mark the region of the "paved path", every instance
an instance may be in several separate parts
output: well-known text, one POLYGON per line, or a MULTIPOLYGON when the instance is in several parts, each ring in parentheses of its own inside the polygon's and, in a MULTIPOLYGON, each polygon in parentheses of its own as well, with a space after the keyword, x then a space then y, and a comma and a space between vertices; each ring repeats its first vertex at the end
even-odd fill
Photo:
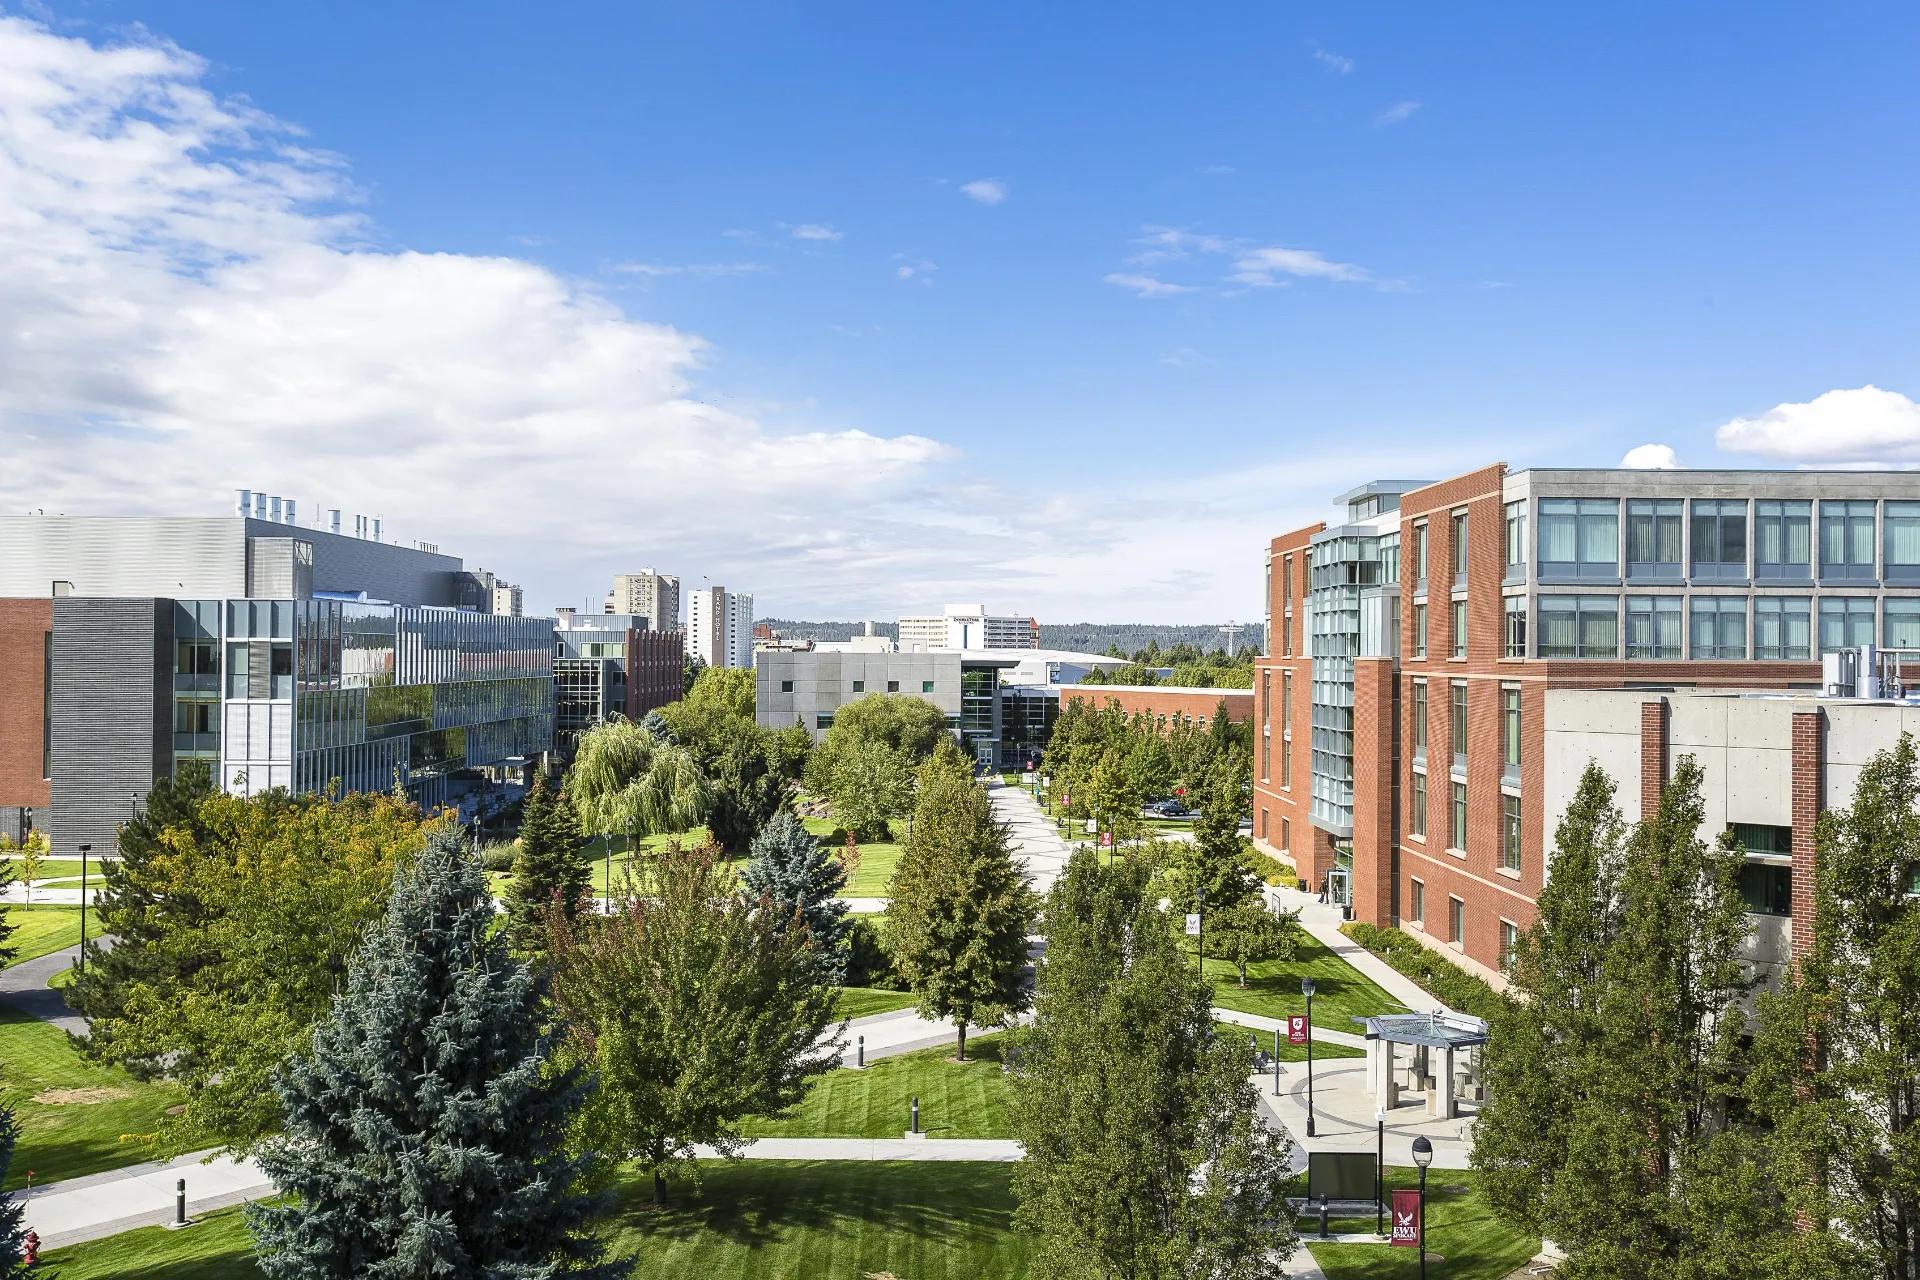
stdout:
MULTIPOLYGON (((31 905, 56 905, 79 906, 82 900, 82 890, 78 887, 77 877, 73 888, 36 888, 32 890, 31 905)), ((11 905, 28 905, 27 888, 17 883, 0 892, 0 903, 11 905)), ((88 899, 97 898, 98 891, 91 884, 86 892, 88 899)))
MULTIPOLYGON (((870 1061, 944 1044, 953 1045, 957 1038, 956 1026, 951 1019, 929 1019, 921 1017, 915 1009, 908 1009, 866 1016, 852 1021, 844 1037, 843 1065, 852 1066, 856 1064, 860 1042, 864 1039, 866 1060, 870 1061)), ((989 1028, 969 1027, 969 1037, 986 1034, 989 1028)))
POLYGON ((60 992, 47 987, 48 979, 70 967, 79 954, 81 948, 77 945, 20 963, 0 971, 0 1000, 30 1015, 74 1035, 85 1036, 89 1030, 85 1019, 67 1007, 60 992))
POLYGON ((273 1187, 263 1172, 250 1160, 236 1161, 225 1157, 206 1162, 206 1153, 195 1153, 164 1162, 155 1162, 48 1184, 17 1195, 25 1202, 24 1225, 40 1234, 43 1248, 55 1248, 175 1220, 176 1180, 186 1179, 189 1216, 273 1194, 273 1187))
POLYGON ((1269 886, 1262 891, 1268 900, 1284 910, 1300 910, 1300 923, 1305 931, 1408 1008, 1415 1011, 1456 1012, 1375 955, 1339 932, 1343 917, 1340 908, 1321 903, 1317 896, 1294 890, 1269 886))
POLYGON ((1064 869, 1071 850, 1028 791, 1021 788, 989 781, 989 793, 994 817, 1009 825, 1012 849, 1016 856, 1025 862, 1029 880, 1036 892, 1044 894, 1050 890, 1055 879, 1064 869))

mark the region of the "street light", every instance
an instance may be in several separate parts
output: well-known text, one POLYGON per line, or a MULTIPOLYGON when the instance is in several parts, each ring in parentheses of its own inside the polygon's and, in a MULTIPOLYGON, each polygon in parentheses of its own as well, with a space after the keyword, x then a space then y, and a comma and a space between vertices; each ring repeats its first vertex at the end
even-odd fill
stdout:
POLYGON ((81 853, 82 867, 82 896, 80 906, 80 945, 79 968, 84 973, 86 956, 85 949, 86 933, 87 857, 92 847, 90 843, 83 843, 78 846, 81 853))
POLYGON ((1306 1133, 1309 1138, 1315 1136, 1314 1080, 1313 1073, 1312 1003, 1315 992, 1315 983, 1311 977, 1303 977, 1301 984, 1301 989, 1306 1001, 1307 1036, 1308 1100, 1308 1113, 1306 1133))
POLYGON ((1420 1172, 1418 1222, 1420 1276, 1425 1280, 1426 1272, 1425 1206, 1425 1190, 1428 1168, 1434 1159, 1431 1141, 1424 1134, 1415 1138, 1412 1145, 1412 1157, 1420 1172))
POLYGON ((1384 1109, 1377 1109, 1375 1117, 1377 1128, 1376 1199, 1376 1235, 1384 1235, 1383 1215, 1384 1210, 1384 1125, 1387 1117, 1384 1109))

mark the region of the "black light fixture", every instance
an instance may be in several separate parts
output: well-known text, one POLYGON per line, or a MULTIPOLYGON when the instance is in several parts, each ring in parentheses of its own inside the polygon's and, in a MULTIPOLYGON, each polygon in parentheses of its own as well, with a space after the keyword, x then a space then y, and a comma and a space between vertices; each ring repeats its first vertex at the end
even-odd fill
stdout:
POLYGON ((1316 988, 1313 978, 1309 976, 1301 980, 1301 990, 1306 1002, 1307 1036, 1308 1111, 1306 1131, 1308 1137, 1314 1137, 1316 1132, 1314 1097, 1312 1014, 1312 1003, 1316 988))
POLYGON ((86 957, 85 947, 86 939, 87 871, 87 859, 92 847, 91 843, 83 843, 78 846, 81 855, 82 867, 82 895, 80 905, 80 944, 79 969, 84 974, 86 957))
POLYGON ((1412 1143, 1412 1157, 1419 1170, 1419 1204, 1418 1213, 1419 1269, 1420 1276, 1425 1280, 1426 1272, 1425 1191, 1428 1169, 1433 1160, 1433 1150, 1430 1140, 1424 1135, 1418 1135, 1412 1143))

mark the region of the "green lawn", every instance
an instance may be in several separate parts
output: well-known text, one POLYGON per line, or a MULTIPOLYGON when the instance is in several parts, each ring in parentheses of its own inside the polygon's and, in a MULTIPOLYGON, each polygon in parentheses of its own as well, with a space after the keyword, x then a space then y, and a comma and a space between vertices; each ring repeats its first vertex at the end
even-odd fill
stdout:
MULTIPOLYGON (((1009 1228, 1013 1206, 1008 1165, 986 1163, 782 1162, 705 1163, 700 1194, 676 1183, 670 1210, 656 1213, 642 1203, 652 1194, 649 1178, 631 1178, 622 1188, 621 1203, 601 1226, 613 1256, 636 1260, 635 1276, 697 1276, 704 1280, 855 1280, 886 1273, 908 1280, 1018 1280, 1028 1274, 1031 1242, 1009 1228)), ((155 1226, 45 1254, 66 1280, 258 1280, 249 1240, 237 1209, 212 1213, 200 1227, 176 1233, 155 1226)))
MULTIPOLYGON (((58 859, 48 858, 42 860, 37 870, 36 880, 41 880, 72 877, 77 884, 82 871, 80 859, 58 859)), ((102 876, 102 865, 99 860, 90 858, 86 864, 89 882, 102 876)), ((12 869, 17 879, 25 881, 24 864, 16 857, 10 861, 12 869)))
POLYGON ((864 988, 841 988, 834 1013, 841 1018, 851 1019, 912 1008, 917 1000, 911 993, 886 989, 864 988))
POLYGON ((1000 1037, 969 1037, 967 1064, 951 1063, 952 1044, 876 1060, 864 1069, 842 1068, 819 1077, 792 1119, 751 1121, 742 1131, 753 1137, 900 1137, 910 1126, 910 1098, 920 1098, 922 1130, 940 1137, 1011 1138, 1006 1112, 1007 1080, 1001 1068, 1000 1037))
MULTIPOLYGON (((31 907, 15 906, 6 909, 5 918, 14 930, 7 943, 17 951, 11 964, 39 957, 78 944, 80 936, 80 908, 35 905, 31 907)), ((98 918, 89 916, 89 936, 98 936, 98 918)))
MULTIPOLYGON (((1478 1194, 1475 1174, 1461 1170, 1430 1170, 1428 1177, 1428 1275, 1435 1280, 1504 1280, 1539 1252, 1540 1240, 1517 1232, 1497 1221, 1478 1194)), ((1312 1254, 1330 1280, 1414 1280, 1419 1274, 1419 1250, 1381 1245, 1311 1245, 1312 1254)), ((1389 1166, 1388 1187, 1418 1187, 1418 1170, 1389 1166)), ((1372 1219, 1341 1221, 1335 1230, 1372 1232, 1372 1219)))
MULTIPOLYGON (((1250 1028, 1215 1018, 1214 1025, 1219 1034, 1233 1036, 1244 1042, 1248 1036, 1256 1036, 1260 1051, 1270 1054, 1274 1052, 1274 1033, 1250 1028)), ((1312 1054, 1317 1062, 1335 1058, 1360 1058, 1365 1056, 1365 1050, 1323 1041, 1315 1041, 1312 1054)), ((1279 1060, 1286 1063, 1306 1062, 1307 1045, 1290 1045, 1282 1034, 1279 1046, 1279 1060)))
POLYGON ((1402 1011, 1404 1007, 1324 945, 1302 933, 1293 960, 1261 962, 1249 965, 1248 988, 1239 988, 1237 968, 1229 962, 1208 958, 1205 971, 1215 984, 1215 1006, 1276 1018, 1307 1011, 1300 989, 1301 978, 1311 975, 1316 985, 1313 1012, 1314 1026, 1351 1033, 1362 1031, 1350 1018, 1402 1011))
MULTIPOLYGON (((893 841, 858 844, 859 862, 849 882, 840 892, 845 897, 888 897, 887 887, 899 855, 899 844, 893 841)), ((836 825, 831 819, 808 818, 801 820, 808 831, 826 842, 836 825)))
POLYGON ((105 1170, 149 1159, 148 1147, 133 1136, 156 1132, 167 1107, 179 1099, 178 1091, 168 1086, 139 1082, 117 1068, 99 1067, 82 1060, 61 1030, 0 1005, 0 1082, 5 1100, 19 1118, 23 1132, 10 1164, 4 1187, 24 1186, 28 1169, 34 1171, 36 1184, 105 1170))

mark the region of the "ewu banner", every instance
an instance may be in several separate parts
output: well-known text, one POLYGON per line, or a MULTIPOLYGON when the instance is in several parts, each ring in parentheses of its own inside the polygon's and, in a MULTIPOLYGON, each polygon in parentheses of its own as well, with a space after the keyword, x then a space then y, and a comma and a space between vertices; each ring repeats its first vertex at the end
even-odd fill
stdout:
POLYGON ((1392 1226, 1389 1242, 1391 1246, 1404 1247, 1418 1247, 1421 1242, 1422 1218, 1420 1193, 1415 1190, 1394 1190, 1391 1198, 1392 1226))

